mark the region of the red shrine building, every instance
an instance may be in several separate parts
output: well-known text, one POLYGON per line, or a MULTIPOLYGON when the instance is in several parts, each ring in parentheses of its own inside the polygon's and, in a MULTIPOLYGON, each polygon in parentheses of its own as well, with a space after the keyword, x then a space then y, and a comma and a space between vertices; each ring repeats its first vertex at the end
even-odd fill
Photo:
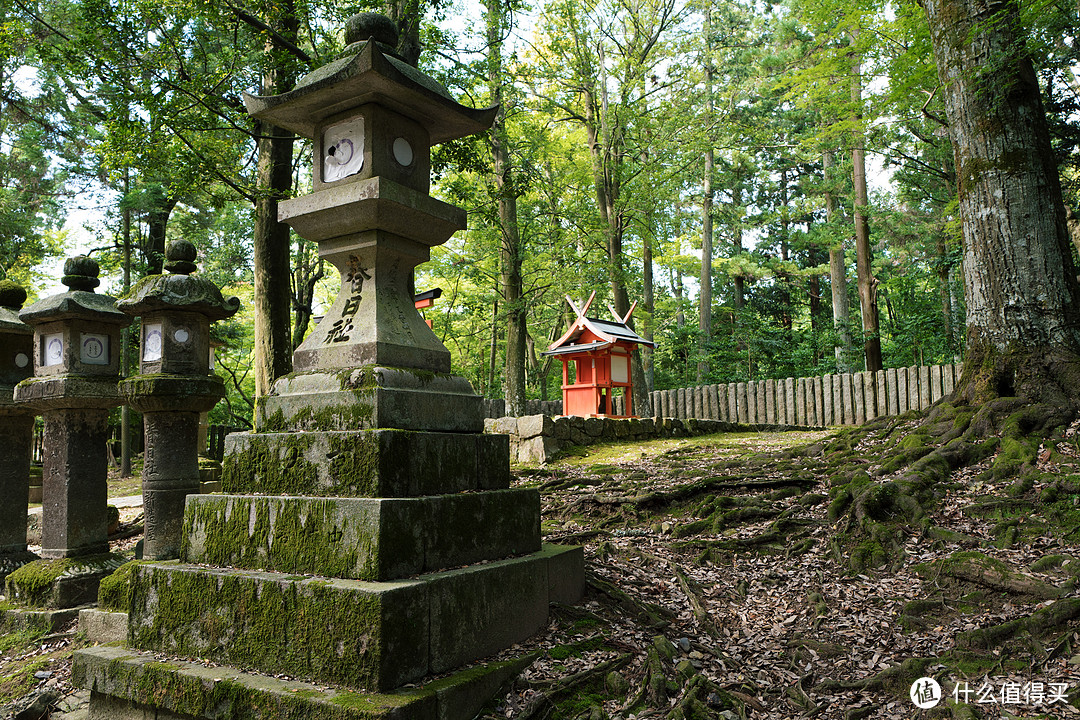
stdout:
POLYGON ((596 296, 594 291, 581 309, 567 296, 567 301, 576 314, 576 319, 566 333, 549 347, 542 355, 555 355, 563 362, 563 414, 590 417, 633 417, 631 359, 636 345, 655 347, 654 343, 639 336, 627 324, 636 306, 636 301, 623 318, 609 306, 614 322, 584 316, 596 296), (621 393, 625 400, 625 415, 616 415, 615 408, 616 393, 621 393), (574 370, 572 383, 570 377, 571 362, 574 370))

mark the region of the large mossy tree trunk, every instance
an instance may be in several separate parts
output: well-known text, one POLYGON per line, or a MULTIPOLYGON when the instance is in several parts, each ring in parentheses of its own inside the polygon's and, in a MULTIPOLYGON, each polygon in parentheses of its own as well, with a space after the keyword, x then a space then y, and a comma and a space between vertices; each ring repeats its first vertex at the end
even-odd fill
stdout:
POLYGON ((1026 49, 1016 0, 923 0, 943 89, 959 182, 959 200, 964 246, 963 262, 967 313, 967 347, 963 377, 953 398, 956 404, 981 405, 997 397, 1016 397, 1062 411, 1062 418, 1075 412, 1080 395, 1080 300, 1067 229, 1058 174, 1035 73, 1026 49))

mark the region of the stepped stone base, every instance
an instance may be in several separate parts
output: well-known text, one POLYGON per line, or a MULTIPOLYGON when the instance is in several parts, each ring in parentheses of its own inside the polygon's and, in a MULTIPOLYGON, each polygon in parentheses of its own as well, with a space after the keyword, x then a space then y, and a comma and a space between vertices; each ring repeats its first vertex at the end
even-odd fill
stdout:
POLYGON ((272 494, 314 496, 401 497, 453 493, 465 491, 509 488, 509 441, 507 436, 379 429, 377 430, 234 433, 226 436, 222 480, 223 491, 234 494, 272 494))
POLYGON ((275 381, 271 394, 257 400, 255 423, 257 432, 349 430, 393 427, 408 430, 475 433, 483 430, 482 399, 474 393, 468 381, 456 375, 376 366, 365 366, 337 372, 321 371, 292 373, 275 381))
POLYGON ((113 647, 99 647, 75 652, 73 683, 92 690, 89 720, 222 720, 240 718, 247 720, 397 720, 471 720, 504 685, 532 662, 533 656, 466 669, 416 688, 381 694, 357 693, 243 672, 231 667, 208 667, 200 663, 177 661, 161 662, 151 655, 113 647), (154 706, 141 704, 153 697, 154 706))
POLYGON ((583 588, 581 548, 548 547, 529 555, 391 582, 375 583, 169 563, 142 564, 134 569, 127 643, 134 648, 259 668, 353 688, 385 691, 474 661, 531 636, 546 623, 549 602, 576 603, 583 588))
POLYGON ((534 552, 540 550, 540 504, 537 490, 511 489, 486 492, 407 498, 310 498, 271 496, 190 496, 186 507, 181 558, 183 562, 360 580, 387 580, 534 552))

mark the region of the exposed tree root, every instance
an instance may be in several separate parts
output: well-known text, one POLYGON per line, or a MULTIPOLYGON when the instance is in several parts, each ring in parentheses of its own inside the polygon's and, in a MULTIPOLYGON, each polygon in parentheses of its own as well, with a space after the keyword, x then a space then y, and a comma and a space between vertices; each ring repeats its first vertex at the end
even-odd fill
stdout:
POLYGON ((1005 564, 990 558, 980 553, 966 552, 956 554, 945 560, 932 563, 919 569, 919 574, 925 578, 930 578, 941 575, 974 583, 997 591, 1032 596, 1043 600, 1059 598, 1063 592, 1061 588, 1051 585, 1029 575, 1009 569, 1005 564))
POLYGON ((601 592, 617 602, 628 614, 652 628, 661 628, 668 625, 673 614, 665 608, 651 603, 642 603, 610 583, 588 571, 586 577, 588 585, 601 592))
POLYGON ((632 658, 632 654, 624 654, 612 660, 600 663, 591 668, 575 674, 560 681, 558 685, 551 689, 540 693, 527 705, 519 717, 523 720, 545 720, 553 715, 557 709, 557 703, 579 691, 583 687, 599 680, 602 682, 609 674, 628 664, 632 658))
POLYGON ((1036 638, 1054 630, 1064 628, 1069 621, 1080 618, 1080 598, 1066 598, 1058 600, 1052 604, 1033 613, 1029 616, 986 628, 975 629, 962 634, 955 640, 958 648, 967 648, 992 649, 1026 632, 1036 638))

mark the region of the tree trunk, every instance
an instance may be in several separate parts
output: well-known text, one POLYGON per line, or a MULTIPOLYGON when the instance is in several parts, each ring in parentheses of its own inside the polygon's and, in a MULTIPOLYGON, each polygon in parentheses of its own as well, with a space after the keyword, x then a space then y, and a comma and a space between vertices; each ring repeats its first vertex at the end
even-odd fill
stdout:
POLYGON ((318 283, 325 275, 325 261, 318 257, 317 248, 314 243, 304 243, 298 249, 295 266, 292 272, 292 302, 293 306, 292 349, 294 350, 303 342, 313 315, 315 289, 318 283))
POLYGON ((963 267, 967 310, 967 354, 956 396, 970 403, 980 403, 997 396, 1016 396, 1055 407, 1064 413, 1075 412, 1080 394, 1080 297, 1067 229, 1059 179, 1036 77, 1019 25, 1019 4, 1013 0, 986 2, 982 0, 924 0, 948 118, 959 182, 958 195, 964 245, 963 267))
POLYGON ((489 351, 488 373, 486 385, 486 393, 490 394, 491 390, 495 385, 495 369, 497 356, 498 342, 498 333, 499 303, 497 298, 493 303, 492 311, 491 340, 489 351))
POLYGON ((506 316, 506 349, 504 381, 504 394, 508 416, 520 416, 525 413, 526 393, 526 316, 522 272, 522 251, 518 220, 517 196, 513 179, 513 166, 509 155, 502 92, 502 66, 503 6, 496 0, 488 0, 486 10, 488 49, 488 77, 491 102, 502 106, 490 132, 494 178, 498 209, 498 222, 500 230, 500 282, 503 305, 506 316))
MULTIPOLYGON (((832 303, 833 323, 840 342, 834 348, 837 368, 837 372, 843 373, 851 371, 850 360, 852 353, 852 339, 850 331, 850 311, 848 299, 846 266, 843 243, 840 241, 829 247, 831 299, 832 303)), ((837 210, 837 202, 835 194, 830 188, 825 195, 826 215, 827 221, 831 224, 835 221, 837 210)), ((833 152, 825 151, 822 157, 822 165, 828 187, 831 180, 829 176, 834 162, 833 152)))
POLYGON ((383 6, 386 14, 398 27, 398 42, 396 50, 408 65, 417 66, 421 51, 420 34, 420 22, 423 14, 420 0, 387 0, 383 6))
MULTIPOLYGON (((697 383, 702 383, 709 374, 707 355, 711 339, 712 275, 713 228, 712 220, 713 198, 713 178, 715 157, 711 133, 706 131, 706 148, 704 158, 702 215, 702 252, 699 282, 699 327, 700 357, 697 367, 697 383)), ((707 0, 704 9, 706 50, 705 67, 705 122, 707 130, 711 128, 713 111, 713 82, 712 51, 711 5, 707 0)))
POLYGON ((179 199, 172 197, 164 197, 160 204, 147 212, 147 238, 143 246, 143 255, 148 268, 147 275, 162 274, 165 257, 167 226, 171 213, 177 204, 179 199))
POLYGON ((944 237, 940 236, 937 239, 936 248, 938 256, 937 271, 939 282, 939 296, 941 303, 946 340, 946 349, 950 355, 955 352, 956 345, 953 324, 953 311, 950 288, 950 268, 946 261, 946 247, 944 237))
MULTIPOLYGON (((292 339, 290 329, 291 294, 290 289, 290 228, 278 220, 278 201, 289 196, 292 189, 293 134, 258 120, 255 124, 258 152, 257 177, 259 192, 255 205, 253 261, 254 281, 254 347, 255 391, 257 396, 266 395, 277 378, 289 373, 292 368, 292 339)), ((295 58, 268 42, 266 50, 269 60, 262 84, 262 95, 279 94, 292 89, 297 75, 295 58)), ((285 0, 263 15, 279 34, 295 44, 300 21, 293 0, 285 0)))
POLYGON ((858 61, 853 68, 851 93, 853 103, 858 113, 852 152, 854 191, 854 214, 858 293, 860 300, 864 349, 865 371, 877 371, 883 369, 879 331, 879 315, 877 297, 877 281, 872 272, 869 222, 867 214, 868 204, 865 163, 865 137, 861 127, 861 68, 858 61))
MULTIPOLYGON (((655 304, 654 293, 653 250, 653 237, 650 231, 643 239, 643 304, 647 319, 642 330, 641 334, 646 340, 653 341, 654 337, 653 321, 655 304)), ((643 372, 647 389, 651 392, 655 387, 653 355, 654 351, 652 347, 643 346, 640 350, 643 372)), ((655 226, 650 222, 650 230, 655 226)))
MULTIPOLYGON (((735 180, 736 186, 732 191, 733 214, 732 239, 733 256, 738 256, 743 252, 742 235, 741 210, 742 192, 738 184, 739 180, 737 176, 735 180)), ((745 302, 745 279, 741 274, 737 274, 732 277, 734 288, 734 294, 733 305, 736 311, 741 310, 745 302)))

